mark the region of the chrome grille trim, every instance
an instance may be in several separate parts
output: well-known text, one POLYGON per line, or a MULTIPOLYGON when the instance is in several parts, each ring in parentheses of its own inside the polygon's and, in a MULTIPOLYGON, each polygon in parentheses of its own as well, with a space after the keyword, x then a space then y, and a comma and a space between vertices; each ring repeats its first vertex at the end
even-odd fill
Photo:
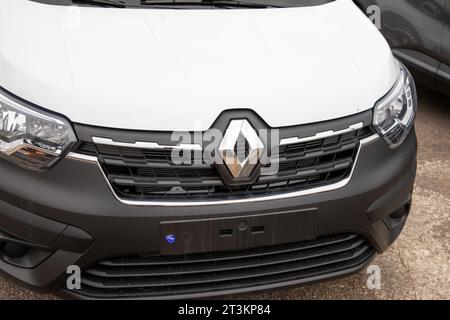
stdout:
POLYGON ((297 137, 285 138, 280 141, 280 146, 299 143, 307 142, 320 139, 327 138, 351 132, 356 131, 363 128, 364 126, 363 122, 362 122, 352 125, 351 125, 347 128, 341 130, 335 131, 333 130, 321 132, 318 133, 313 136, 305 137, 301 138, 297 137))
POLYGON ((252 198, 241 199, 221 200, 199 201, 191 200, 193 201, 155 201, 141 200, 143 201, 121 199, 114 190, 99 162, 97 157, 89 156, 72 152, 67 155, 67 158, 72 160, 88 162, 97 166, 109 188, 116 200, 123 204, 133 206, 153 206, 176 207, 203 206, 225 205, 232 204, 252 203, 257 202, 273 201, 315 194, 336 190, 344 187, 351 181, 360 153, 362 146, 370 144, 379 139, 379 134, 374 134, 362 140, 361 139, 355 159, 354 164, 348 177, 336 183, 304 190, 289 192, 281 194, 266 196, 259 196, 252 198))
MULTIPOLYGON (((155 142, 149 142, 137 141, 133 143, 129 143, 125 142, 115 141, 111 139, 99 137, 93 137, 93 142, 96 144, 114 146, 119 147, 123 147, 145 149, 171 149, 190 150, 194 150, 201 151, 202 149, 201 145, 197 144, 183 144, 170 146, 166 145, 161 145, 155 142)), ((300 137, 295 137, 285 138, 280 140, 280 146, 283 146, 291 144, 307 142, 319 139, 327 138, 351 132, 356 131, 363 128, 364 126, 363 122, 361 122, 349 126, 349 127, 344 129, 335 131, 333 130, 321 132, 318 133, 313 136, 298 138, 300 137)))
POLYGON ((93 142, 96 144, 114 146, 119 147, 123 147, 143 149, 174 149, 185 150, 202 151, 202 147, 197 144, 183 144, 171 146, 161 145, 155 142, 147 142, 137 141, 133 143, 119 142, 110 139, 98 137, 93 137, 93 142))

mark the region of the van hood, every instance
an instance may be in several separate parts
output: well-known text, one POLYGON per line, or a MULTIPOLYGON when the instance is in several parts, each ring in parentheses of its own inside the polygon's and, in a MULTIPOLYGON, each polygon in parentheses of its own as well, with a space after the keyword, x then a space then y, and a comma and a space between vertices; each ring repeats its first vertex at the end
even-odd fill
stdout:
POLYGON ((46 5, 24 0, 1 0, 0 5, 0 86, 12 93, 43 108, 65 115, 73 122, 97 126, 141 130, 207 130, 222 111, 229 109, 253 109, 272 127, 279 127, 317 122, 343 117, 369 109, 392 87, 397 78, 398 68, 387 44, 378 31, 350 0, 339 0, 320 6, 274 9, 218 9, 208 10, 126 9, 46 5))

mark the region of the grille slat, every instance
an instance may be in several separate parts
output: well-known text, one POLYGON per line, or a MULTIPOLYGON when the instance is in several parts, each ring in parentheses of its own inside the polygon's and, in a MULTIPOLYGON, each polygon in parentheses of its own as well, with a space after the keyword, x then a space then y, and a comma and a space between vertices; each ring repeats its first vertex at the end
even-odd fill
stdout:
POLYGON ((178 165, 172 162, 171 158, 172 152, 171 148, 157 149, 147 149, 102 145, 85 142, 80 144, 78 152, 97 157, 113 189, 120 198, 128 200, 166 200, 170 198, 174 200, 193 199, 238 199, 244 197, 271 195, 322 186, 340 181, 350 175, 356 156, 360 140, 372 134, 370 126, 362 129, 332 137, 319 139, 311 141, 280 146, 278 161, 273 159, 270 165, 265 165, 264 169, 273 168, 278 164, 278 170, 262 175, 252 184, 244 185, 239 188, 230 187, 224 181, 216 168, 204 162, 178 165))
POLYGON ((342 144, 342 145, 338 143, 328 147, 322 145, 322 148, 310 151, 306 153, 301 151, 297 151, 293 149, 288 152, 280 152, 280 161, 295 160, 307 160, 305 159, 320 157, 336 153, 336 151, 343 152, 343 151, 352 150, 356 147, 357 141, 356 136, 352 143, 342 144))
POLYGON ((286 181, 286 174, 291 179, 295 179, 317 175, 323 174, 348 168, 351 164, 353 160, 351 158, 338 162, 326 164, 322 165, 322 168, 318 166, 308 169, 310 170, 305 170, 299 171, 291 170, 288 172, 283 172, 283 175, 266 176, 262 176, 259 178, 259 182, 271 182, 286 181))
POLYGON ((344 252, 350 249, 354 249, 362 245, 364 241, 360 239, 353 243, 330 246, 322 251, 318 250, 314 250, 294 253, 279 254, 275 256, 268 256, 258 259, 254 258, 242 259, 235 261, 222 262, 218 265, 212 265, 208 263, 204 264, 196 264, 189 267, 181 265, 177 267, 174 266, 169 269, 164 267, 154 268, 130 267, 125 270, 121 268, 105 268, 98 267, 94 269, 90 269, 86 273, 94 276, 119 277, 143 277, 168 276, 202 274, 213 272, 219 272, 269 266, 286 263, 296 262, 328 255, 344 252))
POLYGON ((180 182, 180 179, 172 178, 173 179, 165 178, 164 180, 156 178, 132 178, 125 176, 118 176, 114 175, 109 178, 111 182, 121 186, 140 186, 144 187, 163 186, 174 186, 193 187, 197 187, 205 185, 211 186, 222 185, 221 180, 205 179, 201 178, 193 179, 195 178, 186 179, 180 182))
POLYGON ((315 258, 305 262, 297 262, 290 264, 278 264, 274 266, 259 266, 250 274, 245 270, 240 269, 231 271, 218 272, 211 277, 205 274, 199 274, 187 276, 183 275, 179 276, 175 275, 164 277, 158 277, 154 279, 150 277, 137 277, 131 278, 125 277, 126 279, 114 277, 109 277, 107 282, 101 282, 90 280, 96 278, 86 275, 84 277, 83 284, 96 288, 111 288, 115 289, 126 288, 132 288, 155 287, 197 285, 197 284, 212 283, 231 281, 235 281, 243 279, 263 277, 270 276, 313 268, 317 268, 336 263, 340 263, 357 258, 368 250, 369 246, 366 245, 359 248, 354 252, 344 252, 332 255, 326 258, 315 258))
POLYGON ((127 297, 167 297, 184 294, 191 294, 206 293, 213 291, 230 290, 287 281, 297 281, 352 268, 366 263, 376 252, 361 236, 350 234, 324 237, 304 242, 231 252, 204 253, 180 256, 163 256, 159 255, 112 258, 108 260, 101 262, 84 272, 82 279, 82 288, 78 293, 87 296, 102 298, 127 297))
MULTIPOLYGON (((259 286, 266 286, 278 283, 301 283, 311 281, 307 279, 316 279, 321 276, 326 277, 330 272, 330 268, 326 267, 307 270, 283 274, 282 276, 278 276, 266 277, 262 279, 246 279, 240 280, 238 285, 228 282, 219 283, 213 286, 209 284, 200 284, 196 285, 194 291, 191 286, 179 286, 175 293, 170 287, 158 287, 127 289, 123 288, 115 290, 101 290, 87 287, 83 287, 81 294, 88 297, 93 297, 103 299, 114 299, 119 297, 134 298, 142 298, 155 299, 177 297, 198 294, 202 297, 207 297, 216 292, 235 291, 246 290, 246 288, 253 288, 259 286)), ((332 271, 337 273, 355 268, 359 268, 372 258, 374 252, 369 251, 357 259, 334 265, 332 271)))
POLYGON ((120 166, 141 168, 164 168, 174 170, 178 170, 182 169, 187 170, 195 170, 210 169, 212 166, 205 164, 186 165, 182 164, 177 165, 166 162, 161 162, 139 161, 124 161, 124 159, 119 157, 102 158, 102 162, 107 165, 116 166, 120 166))

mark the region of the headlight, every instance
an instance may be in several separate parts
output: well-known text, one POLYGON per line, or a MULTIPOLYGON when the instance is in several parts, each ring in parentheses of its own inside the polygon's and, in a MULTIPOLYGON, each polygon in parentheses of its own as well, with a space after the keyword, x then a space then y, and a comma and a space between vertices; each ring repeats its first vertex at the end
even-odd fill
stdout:
POLYGON ((413 78, 405 66, 399 62, 400 72, 399 78, 391 91, 376 104, 374 111, 374 116, 373 123, 375 128, 381 137, 393 148, 397 147, 403 142, 413 127, 417 106, 417 94, 413 78))
POLYGON ((26 107, 0 91, 0 155, 5 159, 25 167, 37 170, 45 169, 55 164, 60 158, 76 140, 75 135, 69 123, 63 119, 32 108, 26 107))

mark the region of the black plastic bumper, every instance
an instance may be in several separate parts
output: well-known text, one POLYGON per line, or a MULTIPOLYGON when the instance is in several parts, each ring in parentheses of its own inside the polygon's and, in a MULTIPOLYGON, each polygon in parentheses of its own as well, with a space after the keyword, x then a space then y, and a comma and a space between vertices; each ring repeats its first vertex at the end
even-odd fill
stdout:
MULTIPOLYGON (((220 218, 299 210, 315 212, 314 224, 308 232, 314 237, 348 233, 361 235, 378 253, 384 251, 396 238, 404 226, 409 210, 416 171, 416 137, 414 131, 399 148, 392 150, 379 138, 362 145, 352 178, 346 186, 335 190, 306 196, 262 202, 258 201, 236 205, 229 204, 223 205, 174 207, 166 206, 131 206, 120 203, 111 192, 96 164, 66 158, 48 172, 42 173, 27 172, 1 160, 0 165, 0 239, 24 244, 30 247, 27 257, 16 260, 9 258, 0 251, 0 269, 7 275, 33 288, 56 290, 65 287, 67 266, 76 264, 84 270, 104 258, 152 252, 158 252, 161 248, 160 222, 167 221, 220 218)), ((248 287, 238 290, 192 295, 198 297, 274 288, 283 286, 300 284, 348 274, 363 268, 362 264, 349 269, 299 281, 281 282, 266 286, 248 287)))

